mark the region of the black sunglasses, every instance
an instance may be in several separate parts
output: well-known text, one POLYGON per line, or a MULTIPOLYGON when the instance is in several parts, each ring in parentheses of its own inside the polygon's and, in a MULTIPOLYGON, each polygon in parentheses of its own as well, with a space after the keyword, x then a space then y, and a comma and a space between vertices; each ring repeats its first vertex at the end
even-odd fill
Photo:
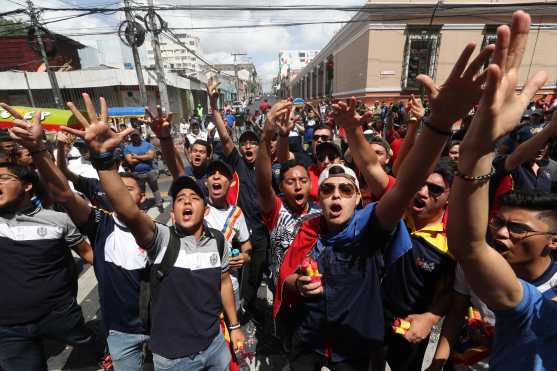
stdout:
POLYGON ((318 161, 321 162, 325 161, 326 158, 328 158, 330 162, 332 162, 340 157, 337 153, 333 153, 325 151, 324 151, 316 154, 316 156, 318 161))
POLYGON ((319 190, 320 194, 324 197, 329 197, 334 194, 335 190, 338 188, 341 197, 346 198, 351 198, 356 192, 356 188, 354 185, 347 183, 334 184, 332 183, 324 183, 319 186, 319 190))
POLYGON ((329 142, 331 140, 329 135, 314 135, 313 138, 314 142, 315 141, 329 142))
POLYGON ((429 195, 435 198, 439 197, 445 190, 445 188, 439 185, 431 183, 426 183, 429 195))

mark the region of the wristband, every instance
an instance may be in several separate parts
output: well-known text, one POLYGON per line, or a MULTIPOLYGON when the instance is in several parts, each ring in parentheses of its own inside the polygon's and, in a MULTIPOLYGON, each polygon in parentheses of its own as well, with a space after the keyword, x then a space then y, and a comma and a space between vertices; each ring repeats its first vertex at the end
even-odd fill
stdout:
POLYGON ((110 152, 96 153, 91 152, 90 158, 92 166, 97 170, 108 170, 113 168, 116 162, 114 155, 114 151, 108 151, 110 152))
POLYGON ((488 174, 477 176, 472 176, 461 173, 458 169, 455 170, 453 174, 458 177, 466 181, 472 182, 478 184, 482 184, 487 182, 488 181, 495 175, 496 171, 494 167, 492 165, 492 169, 490 173, 488 174))
POLYGON ((445 136, 448 137, 452 135, 452 133, 451 131, 447 131, 437 128, 429 123, 429 121, 425 120, 424 119, 423 123, 426 127, 435 133, 439 135, 445 136))
POLYGON ((235 324, 237 325, 228 326, 228 330, 230 331, 240 329, 241 327, 241 325, 239 324, 235 324))
POLYGON ((114 151, 110 151, 106 152, 101 152, 99 153, 95 152, 91 152, 90 154, 90 158, 96 160, 111 158, 115 157, 114 156, 114 151))

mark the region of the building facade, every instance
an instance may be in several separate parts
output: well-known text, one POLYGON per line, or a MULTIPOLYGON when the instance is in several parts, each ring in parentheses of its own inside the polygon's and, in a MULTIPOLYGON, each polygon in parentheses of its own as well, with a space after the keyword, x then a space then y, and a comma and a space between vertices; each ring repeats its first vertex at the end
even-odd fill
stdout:
MULTIPOLYGON (((198 55, 202 55, 202 51, 200 45, 200 41, 199 37, 184 33, 176 35, 181 42, 186 45, 188 49, 174 42, 164 38, 160 40, 160 45, 162 61, 164 69, 175 73, 186 75, 194 73, 200 73, 205 65, 192 53, 192 51, 198 55)), ((148 58, 148 65, 154 68, 155 64, 154 57, 154 52, 150 45, 150 39, 147 52, 148 58)))
POLYGON ((509 23, 513 11, 523 9, 532 15, 532 28, 520 74, 520 85, 538 70, 548 71, 549 79, 544 89, 547 94, 556 90, 557 72, 555 65, 555 46, 557 42, 557 7, 553 4, 538 2, 530 4, 523 1, 505 0, 478 0, 473 2, 461 0, 447 0, 443 1, 423 0, 418 2, 410 0, 369 0, 365 7, 346 24, 305 68, 292 78, 284 95, 299 96, 310 100, 326 97, 342 98, 355 96, 369 103, 377 99, 394 100, 421 92, 421 88, 415 79, 418 74, 428 74, 438 83, 445 81, 466 43, 473 40, 477 46, 474 56, 483 46, 496 42, 496 29, 498 25, 509 23))

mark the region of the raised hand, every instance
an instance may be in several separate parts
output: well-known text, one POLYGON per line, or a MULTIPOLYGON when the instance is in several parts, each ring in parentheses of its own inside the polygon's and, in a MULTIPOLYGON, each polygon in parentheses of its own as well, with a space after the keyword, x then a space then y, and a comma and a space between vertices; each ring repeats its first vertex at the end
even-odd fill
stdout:
POLYGON ((410 118, 411 119, 421 120, 424 117, 425 113, 425 108, 424 108, 420 98, 417 98, 412 94, 407 106, 407 112, 409 112, 410 118))
POLYGON ((10 137, 26 148, 31 152, 43 149, 44 148, 43 137, 43 129, 40 122, 41 113, 36 111, 31 123, 23 118, 23 116, 17 112, 14 108, 4 103, 0 103, 0 106, 10 113, 14 117, 13 126, 9 131, 10 137))
POLYGON ((218 82, 215 78, 211 77, 208 79, 207 88, 207 92, 211 103, 211 107, 215 108, 216 110, 217 103, 219 96, 219 88, 220 82, 218 82))
POLYGON ((82 125, 85 130, 79 130, 67 127, 62 127, 63 131, 73 134, 84 139, 88 144, 91 151, 98 153, 109 152, 115 149, 135 129, 128 128, 121 132, 117 133, 113 131, 107 123, 108 115, 108 107, 104 98, 100 98, 101 113, 98 117, 94 106, 88 94, 84 93, 82 95, 85 104, 89 119, 85 118, 71 101, 66 104, 82 125))
POLYGON ((522 11, 518 11, 513 14, 512 29, 505 25, 501 26, 497 29, 497 41, 493 60, 487 70, 487 78, 485 90, 480 101, 478 110, 474 117, 468 132, 461 147, 473 150, 476 155, 480 156, 493 150, 498 139, 509 133, 517 126, 524 111, 535 94, 546 82, 548 75, 544 72, 538 72, 525 84, 520 94, 516 94, 516 90, 519 69, 526 47, 531 20, 529 15, 522 11))
POLYGON ((148 125, 158 138, 167 138, 171 136, 171 123, 173 112, 163 113, 160 105, 157 105, 157 115, 155 116, 149 108, 145 107, 148 118, 147 120, 140 120, 148 125))
POLYGON ((426 89, 431 110, 431 120, 432 124, 443 130, 448 130, 457 121, 466 115, 477 101, 480 99, 482 92, 482 85, 487 77, 485 72, 477 76, 485 62, 488 61, 494 50, 494 45, 487 45, 472 62, 466 67, 471 56, 475 48, 475 43, 472 42, 467 44, 446 81, 440 86, 436 86, 433 80, 427 75, 418 75, 417 79, 426 89))
POLYGON ((353 96, 352 98, 347 99, 346 103, 344 102, 339 102, 332 105, 334 111, 335 121, 338 125, 346 129, 355 128, 361 127, 362 125, 367 123, 372 115, 372 111, 368 111, 362 115, 359 115, 356 111, 356 100, 353 96))
POLYGON ((267 119, 265 125, 267 128, 267 130, 278 130, 280 135, 287 136, 293 127, 295 123, 292 112, 294 111, 292 108, 292 102, 284 100, 273 105, 267 114, 267 119))

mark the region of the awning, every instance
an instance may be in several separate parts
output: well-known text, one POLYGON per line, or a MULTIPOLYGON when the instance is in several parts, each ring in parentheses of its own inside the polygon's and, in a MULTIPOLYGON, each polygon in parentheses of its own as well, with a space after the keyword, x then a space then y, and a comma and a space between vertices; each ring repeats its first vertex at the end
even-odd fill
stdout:
POLYGON ((109 117, 116 118, 140 118, 145 116, 145 111, 144 107, 138 106, 132 106, 128 107, 110 107, 108 111, 109 117))

